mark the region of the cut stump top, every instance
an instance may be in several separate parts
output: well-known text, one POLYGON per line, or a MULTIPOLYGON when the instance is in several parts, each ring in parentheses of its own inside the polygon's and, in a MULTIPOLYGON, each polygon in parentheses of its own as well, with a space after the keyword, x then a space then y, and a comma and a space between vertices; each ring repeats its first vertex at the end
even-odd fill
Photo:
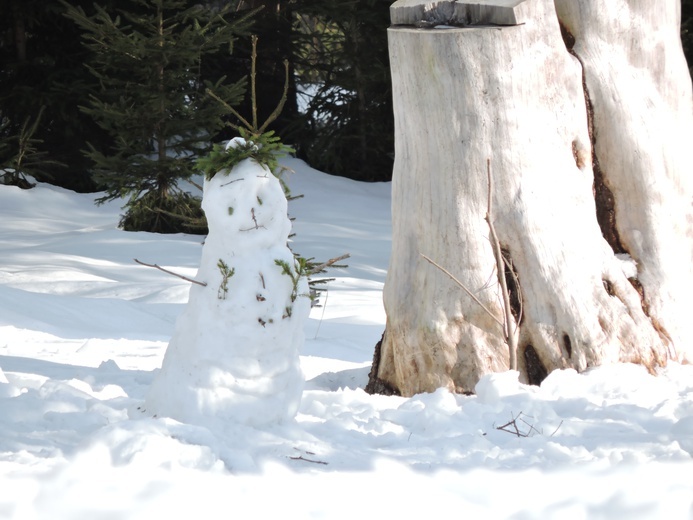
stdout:
POLYGON ((390 6, 391 24, 396 25, 443 25, 447 24, 464 26, 471 25, 518 25, 526 22, 529 12, 527 8, 528 0, 477 0, 473 2, 454 0, 425 1, 419 0, 398 0, 390 6))

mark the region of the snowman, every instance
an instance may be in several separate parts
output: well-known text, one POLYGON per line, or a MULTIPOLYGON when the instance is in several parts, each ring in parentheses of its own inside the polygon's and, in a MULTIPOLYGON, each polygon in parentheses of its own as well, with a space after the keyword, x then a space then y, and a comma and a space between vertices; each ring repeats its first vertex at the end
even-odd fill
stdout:
MULTIPOLYGON (((304 339, 304 328, 310 309, 308 284, 287 244, 291 226, 287 213, 287 200, 280 182, 267 167, 247 158, 231 169, 219 172, 204 183, 203 207, 210 231, 204 243, 197 279, 207 285, 192 285, 187 305, 177 322, 160 371, 153 382, 146 398, 146 410, 153 415, 170 417, 183 422, 196 423, 212 420, 231 421, 256 427, 282 422, 295 416, 301 399, 303 380, 299 359, 299 351, 304 339)), ((244 140, 237 138, 226 147, 248 145, 244 140)))

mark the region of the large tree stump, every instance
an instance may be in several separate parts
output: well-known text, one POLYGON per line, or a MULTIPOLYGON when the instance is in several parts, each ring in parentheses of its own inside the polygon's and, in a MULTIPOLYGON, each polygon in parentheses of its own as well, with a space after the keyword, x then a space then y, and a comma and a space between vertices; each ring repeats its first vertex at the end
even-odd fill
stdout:
POLYGON ((692 287, 693 243, 690 172, 683 159, 682 136, 690 137, 693 118, 690 81, 678 38, 679 8, 666 1, 586 0, 557 1, 564 30, 551 0, 509 0, 418 4, 413 0, 402 0, 390 8, 394 25, 389 32, 396 130, 396 155, 393 179, 393 252, 384 291, 387 326, 370 379, 405 395, 446 387, 459 392, 471 391, 482 374, 508 369, 508 351, 500 325, 454 282, 420 256, 426 254, 451 272, 499 319, 504 315, 486 217, 488 189, 486 162, 490 160, 493 173, 493 218, 502 248, 516 271, 521 291, 516 290, 513 277, 505 273, 513 293, 521 379, 536 384, 554 368, 574 367, 578 370, 611 362, 637 362, 651 369, 687 355, 684 338, 691 337, 691 325, 681 317, 692 287))
POLYGON ((556 7, 570 51, 579 58, 584 69, 585 86, 593 119, 594 154, 601 191, 597 196, 604 210, 599 222, 614 251, 629 253, 638 264, 638 281, 642 288, 644 308, 656 329, 675 345, 683 359, 690 361, 690 344, 693 339, 693 321, 687 316, 693 309, 693 276, 691 269, 693 226, 693 164, 688 150, 693 133, 693 101, 690 78, 680 39, 680 1, 629 0, 591 2, 567 0, 555 0, 556 7))

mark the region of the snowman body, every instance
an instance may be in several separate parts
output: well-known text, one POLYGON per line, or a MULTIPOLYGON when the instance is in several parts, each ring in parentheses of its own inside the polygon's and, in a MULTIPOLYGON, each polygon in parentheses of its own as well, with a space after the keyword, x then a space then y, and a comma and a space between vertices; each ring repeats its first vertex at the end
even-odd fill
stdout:
POLYGON ((234 421, 253 426, 280 422, 294 416, 300 403, 303 383, 299 354, 304 338, 304 325, 310 310, 307 279, 298 273, 295 258, 287 244, 291 226, 287 213, 287 200, 280 182, 269 170, 249 158, 236 165, 228 174, 221 172, 205 182, 202 206, 208 221, 209 233, 204 244, 197 279, 207 285, 191 285, 188 304, 179 318, 160 370, 148 393, 146 407, 149 413, 194 423, 209 418, 234 421))

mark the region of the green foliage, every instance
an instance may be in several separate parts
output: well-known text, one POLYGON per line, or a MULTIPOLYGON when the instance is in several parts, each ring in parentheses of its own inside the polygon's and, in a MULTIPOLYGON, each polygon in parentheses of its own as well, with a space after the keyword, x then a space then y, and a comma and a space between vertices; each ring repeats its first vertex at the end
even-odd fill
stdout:
POLYGON ((228 281, 235 273, 235 269, 228 266, 223 260, 224 259, 219 259, 217 266, 222 276, 222 281, 218 290, 218 299, 226 299, 228 291, 228 281))
POLYGON ((163 193, 155 190, 151 190, 141 194, 133 194, 127 206, 129 211, 121 217, 119 225, 124 231, 138 231, 144 229, 156 230, 160 233, 168 233, 185 232, 195 234, 207 234, 206 222, 199 198, 181 190, 177 190, 172 193, 163 193))
POLYGON ((209 180, 220 172, 227 174, 240 162, 247 159, 251 159, 263 166, 267 167, 270 172, 275 173, 279 170, 278 158, 292 152, 292 148, 281 143, 280 138, 275 136, 272 130, 256 136, 241 127, 238 134, 244 139, 243 143, 237 143, 227 149, 224 144, 215 144, 209 154, 205 157, 198 159, 196 166, 209 180))
POLYGON ((34 137, 36 133, 44 111, 43 106, 32 123, 29 117, 23 122, 16 135, 3 136, 4 131, 10 127, 9 119, 0 123, 0 183, 8 185, 18 186, 25 189, 33 186, 26 176, 31 176, 38 180, 47 181, 52 177, 45 167, 60 164, 55 161, 46 158, 47 152, 38 148, 43 141, 34 137))
POLYGON ((293 267, 286 261, 279 259, 275 259, 275 264, 281 268, 283 274, 287 276, 291 279, 292 283, 291 302, 294 303, 299 296, 310 296, 308 295, 303 295, 299 293, 299 285, 301 278, 307 277, 309 273, 308 262, 305 258, 296 256, 293 267))
POLYGON ((225 110, 205 94, 205 89, 214 89, 230 104, 237 102, 243 95, 243 81, 227 84, 224 77, 203 80, 200 70, 203 57, 224 49, 231 50, 236 35, 247 30, 248 16, 232 22, 230 5, 220 9, 207 4, 194 4, 181 0, 132 0, 116 11, 107 10, 97 5, 95 14, 89 17, 83 9, 66 4, 67 14, 84 32, 84 44, 92 53, 87 66, 101 87, 81 109, 113 138, 110 147, 104 150, 90 144, 85 154, 94 162, 94 176, 106 192, 99 202, 125 197, 129 198, 123 220, 126 229, 159 232, 184 231, 191 215, 189 199, 179 187, 180 181, 189 179, 196 171, 194 165, 196 158, 206 154, 215 135, 222 127, 225 110), (156 218, 145 218, 149 208, 156 218), (180 222, 174 225, 177 214, 180 222))
MULTIPOLYGON (((294 264, 292 267, 287 261, 279 259, 275 259, 275 265, 281 268, 282 274, 288 276, 291 280, 292 283, 291 302, 293 304, 299 296, 305 296, 311 298, 310 294, 299 294, 299 285, 301 278, 308 276, 307 261, 304 257, 295 257, 294 264)), ((285 308, 284 317, 285 318, 291 317, 293 309, 292 305, 289 305, 285 308)))

